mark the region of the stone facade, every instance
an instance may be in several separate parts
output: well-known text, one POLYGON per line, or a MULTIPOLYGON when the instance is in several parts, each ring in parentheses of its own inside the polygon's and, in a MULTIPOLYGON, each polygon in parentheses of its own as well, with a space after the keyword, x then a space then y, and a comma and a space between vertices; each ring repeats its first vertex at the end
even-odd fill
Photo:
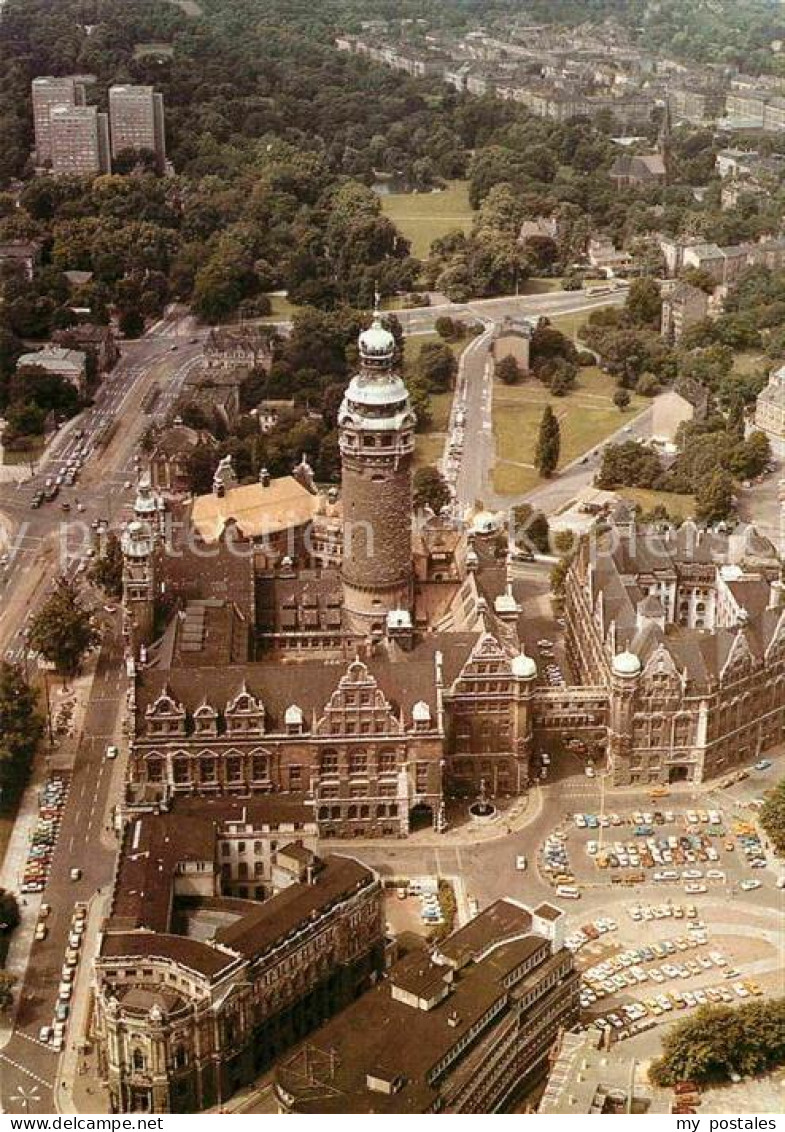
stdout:
POLYGON ((223 804, 216 809, 204 806, 138 816, 126 828, 109 916, 94 967, 95 1003, 91 1029, 113 1112, 192 1113, 218 1104, 262 1073, 282 1052, 369 987, 384 965, 382 890, 375 872, 346 856, 318 857, 306 844, 311 823, 307 808, 295 803, 223 804), (241 877, 250 864, 266 893, 261 901, 238 898, 234 893, 248 891, 241 877))
POLYGON ((772 454, 779 459, 785 457, 785 367, 780 367, 770 373, 768 384, 757 397, 754 424, 756 429, 764 433, 770 441, 772 454))
POLYGON ((709 314, 709 296, 702 290, 682 282, 663 295, 661 326, 661 334, 668 342, 677 343, 688 328, 706 319, 709 314))
POLYGON ((781 604, 778 561, 770 545, 750 531, 744 536, 717 536, 701 532, 690 523, 666 537, 648 529, 614 530, 598 548, 581 547, 568 576, 566 595, 567 643, 572 670, 581 682, 603 688, 607 697, 608 757, 614 785, 651 784, 684 781, 701 782, 722 774, 782 741, 785 730, 785 611, 781 604))

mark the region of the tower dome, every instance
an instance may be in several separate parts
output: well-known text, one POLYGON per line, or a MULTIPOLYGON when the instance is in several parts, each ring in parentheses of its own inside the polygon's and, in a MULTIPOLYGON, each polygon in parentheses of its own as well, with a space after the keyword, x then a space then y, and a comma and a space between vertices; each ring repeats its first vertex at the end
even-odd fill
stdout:
POLYGON ((395 352, 396 345, 394 337, 390 331, 383 326, 379 312, 375 310, 373 321, 370 327, 360 333, 358 343, 361 358, 366 362, 374 363, 391 361, 395 352))

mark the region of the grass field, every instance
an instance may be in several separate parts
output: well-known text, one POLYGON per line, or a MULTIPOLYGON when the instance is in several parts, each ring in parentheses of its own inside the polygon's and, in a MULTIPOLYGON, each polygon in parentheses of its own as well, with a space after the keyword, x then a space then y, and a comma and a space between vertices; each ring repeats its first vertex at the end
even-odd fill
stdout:
POLYGON ((659 505, 664 506, 673 518, 683 520, 694 515, 695 501, 694 495, 680 495, 668 492, 660 492, 651 490, 623 487, 618 489, 618 493, 631 502, 636 504, 645 512, 649 512, 659 505))
POLYGON ((173 58, 174 50, 172 44, 152 42, 154 43, 140 43, 134 47, 134 58, 138 60, 147 57, 173 58))
POLYGON ((468 196, 468 183, 463 181, 452 181, 444 191, 433 193, 397 193, 384 195, 380 198, 384 214, 394 222, 402 234, 411 242, 413 256, 426 260, 433 240, 458 227, 466 232, 470 230, 473 215, 468 196))
MULTIPOLYGON (((417 434, 414 463, 416 467, 438 464, 443 451, 453 398, 453 391, 431 395, 430 402, 432 419, 427 431, 417 434)), ((413 374, 420 349, 426 343, 443 341, 438 334, 410 335, 405 339, 404 354, 404 376, 413 374)), ((472 339, 468 337, 458 342, 447 343, 458 360, 472 339)))
POLYGON ((498 384, 494 387, 493 425, 497 454, 497 462, 493 475, 494 489, 502 495, 519 495, 531 490, 540 480, 533 463, 541 417, 546 405, 550 404, 559 420, 561 428, 561 453, 559 467, 569 464, 627 423, 648 404, 647 400, 633 394, 629 408, 622 413, 611 401, 616 388, 615 380, 595 367, 586 367, 579 371, 578 384, 573 392, 562 398, 553 397, 546 388, 533 378, 514 388, 498 384))
POLYGON ((271 307, 271 314, 261 319, 262 322, 269 321, 273 321, 277 322, 290 320, 299 308, 294 304, 291 303, 285 295, 275 293, 271 293, 266 296, 270 299, 271 307))

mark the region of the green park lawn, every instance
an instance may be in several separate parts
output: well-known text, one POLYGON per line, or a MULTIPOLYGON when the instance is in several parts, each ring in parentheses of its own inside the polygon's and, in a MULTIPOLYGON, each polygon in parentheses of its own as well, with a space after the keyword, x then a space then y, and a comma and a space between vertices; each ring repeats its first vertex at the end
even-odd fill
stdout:
POLYGON ((297 311, 299 309, 295 304, 291 303, 285 295, 275 293, 271 293, 267 295, 271 304, 271 314, 259 320, 263 322, 274 322, 289 321, 297 311))
POLYGON ((550 404, 560 423, 561 441, 560 468, 576 459, 633 419, 649 402, 633 393, 629 408, 622 412, 613 404, 612 398, 616 388, 615 379, 595 367, 580 368, 577 387, 565 397, 555 397, 535 379, 530 379, 518 386, 507 386, 497 383, 494 388, 493 421, 497 460, 493 475, 494 488, 501 495, 523 495, 541 482, 533 464, 540 422, 545 406, 550 404))
POLYGON ((471 226, 473 213, 469 203, 468 183, 464 181, 451 181, 443 191, 432 193, 394 193, 380 197, 384 214, 392 220, 400 231, 411 243, 413 255, 420 259, 427 259, 432 241, 452 230, 459 228, 468 233, 471 226))
POLYGON ((684 520, 694 515, 695 499, 694 495, 681 495, 669 492, 664 492, 626 487, 621 487, 617 493, 629 501, 638 505, 645 514, 649 512, 659 505, 663 505, 674 519, 684 520))

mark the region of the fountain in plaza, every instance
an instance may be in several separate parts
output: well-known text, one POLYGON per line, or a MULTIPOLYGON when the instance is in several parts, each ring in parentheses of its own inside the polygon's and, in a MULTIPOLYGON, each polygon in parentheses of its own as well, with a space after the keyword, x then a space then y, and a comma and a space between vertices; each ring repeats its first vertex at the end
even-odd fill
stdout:
POLYGON ((480 791, 476 801, 469 806, 469 812, 473 821, 486 822, 492 820, 497 814, 497 809, 488 798, 486 789, 485 780, 481 778, 480 791))

